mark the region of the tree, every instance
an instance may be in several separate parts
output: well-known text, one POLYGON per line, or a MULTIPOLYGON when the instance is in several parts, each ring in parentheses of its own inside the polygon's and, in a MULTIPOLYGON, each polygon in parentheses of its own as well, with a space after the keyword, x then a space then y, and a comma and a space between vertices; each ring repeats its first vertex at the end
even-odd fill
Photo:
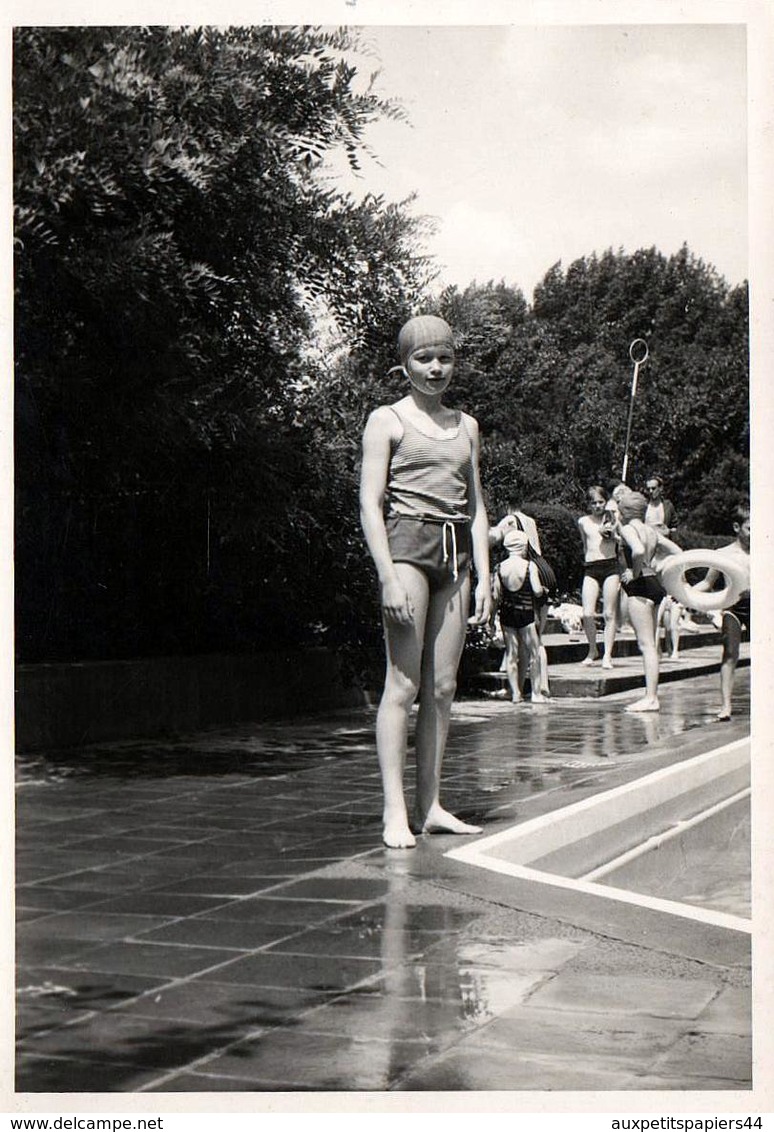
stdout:
POLYGON ((370 122, 401 110, 355 84, 358 37, 353 31, 271 27, 219 28, 17 28, 14 39, 14 133, 20 645, 30 655, 68 653, 79 631, 90 651, 190 647, 213 641, 209 605, 250 612, 242 637, 255 641, 277 608, 271 590, 299 557, 299 526, 286 527, 304 507, 303 473, 312 456, 299 457, 298 393, 309 381, 320 316, 332 323, 349 343, 366 344, 376 313, 404 301, 428 276, 427 260, 415 250, 416 221, 409 207, 372 198, 360 203, 337 192, 322 164, 326 153, 339 146, 356 168, 370 122), (92 607, 91 625, 75 630, 78 604, 92 607))

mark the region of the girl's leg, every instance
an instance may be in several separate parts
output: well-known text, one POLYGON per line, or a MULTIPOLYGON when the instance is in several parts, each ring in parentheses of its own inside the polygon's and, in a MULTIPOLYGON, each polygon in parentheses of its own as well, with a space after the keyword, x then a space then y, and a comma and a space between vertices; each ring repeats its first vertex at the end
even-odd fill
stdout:
POLYGON ((581 597, 583 610, 582 619, 584 629, 588 643, 588 653, 582 664, 591 665, 597 658, 598 654, 596 640, 596 608, 599 595, 599 582, 594 578, 584 574, 582 585, 581 597))
POLYGON ((510 689, 512 702, 517 703, 522 701, 522 686, 520 682, 520 654, 517 630, 510 626, 502 626, 505 645, 505 652, 504 656, 505 668, 510 689))
POLYGON ((635 631, 639 648, 643 658, 646 691, 645 697, 627 706, 626 711, 632 712, 659 711, 658 693, 659 661, 656 643, 656 623, 658 615, 658 609, 651 600, 631 595, 628 602, 629 616, 635 631))
POLYGON ((531 623, 518 631, 520 655, 523 652, 525 667, 529 673, 531 682, 531 700, 536 703, 543 702, 545 698, 540 691, 540 662, 539 649, 540 645, 536 625, 531 623))
POLYGON ((480 832, 480 828, 461 821, 442 807, 440 801, 441 772, 457 678, 457 672, 465 640, 470 598, 470 582, 467 574, 453 585, 430 593, 426 622, 420 684, 420 703, 416 727, 417 785, 416 803, 418 828, 427 833, 441 832, 466 834, 480 832))
POLYGON ((407 745, 409 716, 419 688, 422 652, 429 592, 427 579, 421 571, 405 563, 397 563, 396 569, 412 599, 415 611, 413 623, 405 625, 385 620, 386 670, 384 689, 376 719, 376 742, 384 796, 383 821, 383 841, 389 848, 407 848, 416 845, 415 839, 409 827, 403 784, 407 745))
POLYGON ((719 721, 726 721, 730 719, 732 714, 732 694, 739 654, 742 632, 740 623, 734 615, 726 613, 723 617, 723 649, 720 672, 721 694, 721 708, 717 717, 719 721))
POLYGON ((616 617, 617 613, 620 583, 618 575, 611 575, 604 580, 603 587, 604 644, 604 651, 602 664, 603 668, 613 668, 613 654, 617 625, 616 617))
POLYGON ((550 698, 547 652, 543 640, 547 621, 548 609, 548 603, 544 601, 538 605, 537 620, 538 649, 540 668, 540 677, 539 686, 540 694, 545 698, 550 698))
POLYGON ((667 613, 667 630, 671 645, 671 659, 675 660, 679 659, 680 623, 683 608, 678 602, 673 600, 667 613))

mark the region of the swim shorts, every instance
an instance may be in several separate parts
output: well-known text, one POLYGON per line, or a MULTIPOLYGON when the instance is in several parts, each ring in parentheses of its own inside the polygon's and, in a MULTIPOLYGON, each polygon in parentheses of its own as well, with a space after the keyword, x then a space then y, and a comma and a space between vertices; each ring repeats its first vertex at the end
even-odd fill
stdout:
POLYGON ((595 579, 598 583, 602 583, 609 577, 618 574, 618 563, 616 558, 607 558, 584 563, 584 576, 588 576, 595 579))
POLYGON ((455 581, 457 577, 463 577, 469 569, 471 560, 471 542, 469 521, 447 521, 394 514, 387 518, 386 527, 391 558, 395 562, 406 562, 422 570, 428 578, 432 589, 438 589, 455 581))
POLYGON ((723 616, 731 615, 735 617, 742 629, 750 630, 751 626, 750 590, 747 590, 734 605, 728 609, 723 611, 723 616))
POLYGON ((655 575, 642 575, 627 583, 622 583, 623 589, 629 597, 640 597, 651 601, 655 604, 659 604, 666 595, 665 590, 655 575))

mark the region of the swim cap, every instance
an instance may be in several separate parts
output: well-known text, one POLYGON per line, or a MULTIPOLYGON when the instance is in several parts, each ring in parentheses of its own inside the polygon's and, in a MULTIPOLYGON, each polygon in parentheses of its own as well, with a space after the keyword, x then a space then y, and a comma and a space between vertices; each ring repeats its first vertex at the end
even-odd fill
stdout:
POLYGON ((453 335, 450 327, 444 320, 439 317, 431 315, 419 315, 407 321, 401 329, 398 338, 398 346, 401 363, 404 366, 412 354, 420 348, 431 345, 446 345, 453 351, 454 347, 453 335))
POLYGON ((646 513, 648 503, 644 495, 638 492, 628 491, 619 496, 618 505, 621 511, 625 510, 633 515, 637 518, 643 519, 646 513))

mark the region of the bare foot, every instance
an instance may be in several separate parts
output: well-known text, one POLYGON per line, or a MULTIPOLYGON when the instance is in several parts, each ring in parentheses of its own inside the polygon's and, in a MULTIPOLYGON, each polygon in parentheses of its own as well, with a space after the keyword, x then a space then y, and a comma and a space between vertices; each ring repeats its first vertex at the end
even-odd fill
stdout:
POLYGON ((531 695, 531 703, 543 703, 547 702, 547 698, 543 693, 538 692, 531 695))
POLYGON ((443 809, 440 805, 432 806, 422 824, 422 832, 430 834, 437 833, 468 834, 476 834, 482 832, 482 827, 472 825, 465 822, 443 809))
POLYGON ((409 827, 405 811, 394 814, 385 810, 383 817, 383 834, 382 839, 385 846, 393 849, 412 848, 416 846, 416 840, 409 827))
POLYGON ((731 719, 731 711, 724 709, 717 713, 716 720, 719 722, 729 722, 731 719))
POLYGON ((598 658, 595 654, 594 656, 588 656, 581 661, 582 666, 590 666, 596 663, 598 658))
POLYGON ((514 704, 520 704, 524 702, 524 698, 521 694, 517 694, 519 695, 512 696, 511 702, 514 704))
POLYGON ((602 661, 602 668, 610 670, 614 668, 614 665, 612 659, 608 657, 604 657, 602 661))
POLYGON ((645 697, 625 707, 625 711, 632 713, 655 712, 660 710, 659 700, 645 697))
POLYGON ((669 658, 670 660, 675 661, 680 661, 682 658, 681 654, 676 653, 672 653, 669 658))

